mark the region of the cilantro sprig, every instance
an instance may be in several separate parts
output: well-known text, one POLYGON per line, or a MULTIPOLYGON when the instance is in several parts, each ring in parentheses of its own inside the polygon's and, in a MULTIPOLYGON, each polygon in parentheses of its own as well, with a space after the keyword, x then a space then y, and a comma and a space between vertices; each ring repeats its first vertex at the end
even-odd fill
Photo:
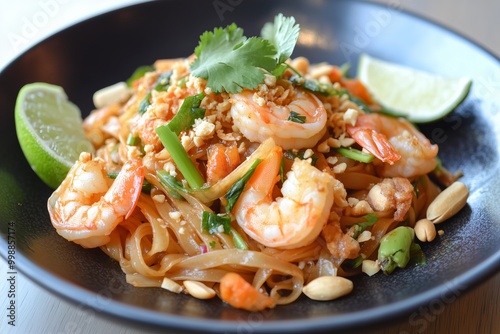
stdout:
POLYGON ((199 43, 194 52, 197 57, 190 67, 193 76, 199 77, 207 80, 207 86, 217 93, 223 92, 236 93, 245 88, 254 90, 265 78, 265 71, 272 72, 279 67, 291 56, 299 35, 299 26, 293 17, 285 17, 281 14, 275 17, 274 23, 267 23, 262 30, 262 37, 245 38, 243 30, 234 23, 224 28, 220 27, 211 31, 207 31, 201 35, 199 43))
POLYGON ((299 37, 300 27, 295 21, 295 17, 286 17, 280 13, 275 18, 273 23, 266 23, 261 31, 261 36, 269 41, 276 47, 277 51, 275 58, 278 64, 284 63, 292 54, 296 43, 299 37))

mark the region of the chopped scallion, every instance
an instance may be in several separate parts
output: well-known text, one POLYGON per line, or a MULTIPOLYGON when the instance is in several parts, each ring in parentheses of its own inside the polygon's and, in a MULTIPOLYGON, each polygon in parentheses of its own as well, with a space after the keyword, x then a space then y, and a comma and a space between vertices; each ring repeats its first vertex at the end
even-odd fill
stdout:
POLYGON ((224 232, 224 233, 229 235, 231 232, 231 217, 226 214, 217 214, 207 211, 203 211, 202 216, 202 230, 207 233, 212 234, 220 232, 224 232))
POLYGON ((364 231, 369 227, 370 227, 375 224, 378 220, 378 216, 374 213, 370 213, 362 217, 366 220, 362 222, 355 224, 356 228, 354 235, 352 237, 355 239, 364 231))
POLYGON ((167 125, 163 125, 156 128, 155 130, 158 135, 160 140, 171 156, 180 171, 188 183, 190 187, 195 189, 203 186, 204 180, 182 145, 177 136, 167 125))
POLYGON ((148 72, 150 72, 154 71, 154 67, 149 65, 143 65, 145 66, 141 66, 136 69, 131 76, 126 82, 129 87, 131 87, 133 83, 133 82, 142 77, 148 72))
POLYGON ((342 266, 350 269, 354 269, 357 268, 362 265, 363 260, 364 260, 362 256, 361 255, 356 258, 352 259, 346 259, 342 264, 342 266))
POLYGON ((306 116, 300 114, 294 111, 290 111, 289 117, 286 119, 289 121, 291 121, 296 123, 303 124, 306 122, 306 116))
POLYGON ((170 80, 173 72, 171 71, 167 71, 169 72, 162 73, 158 78, 153 89, 156 91, 166 91, 170 85, 170 80))
POLYGON ((230 212, 236 203, 236 202, 244 189, 246 184, 250 178, 253 174, 257 166, 262 160, 260 159, 256 159, 247 172, 237 181, 230 188, 225 195, 227 202, 226 207, 225 205, 226 212, 230 212))
POLYGON ((183 102, 177 113, 168 124, 168 126, 172 131, 178 135, 182 132, 192 127, 196 119, 204 117, 205 113, 205 109, 199 107, 204 97, 206 96, 202 93, 195 95, 186 97, 183 102))
POLYGON ((336 148, 336 151, 346 157, 350 159, 365 163, 370 163, 374 158, 373 154, 366 153, 357 149, 351 148, 339 147, 341 148, 336 148))
MULTIPOLYGON (((296 158, 298 158, 302 160, 305 160, 304 156, 305 154, 305 150, 301 150, 297 152, 295 152, 292 150, 286 150, 288 151, 284 151, 284 155, 283 156, 288 159, 293 160, 296 158)), ((311 157, 311 164, 314 166, 316 163, 318 159, 318 157, 314 154, 309 157, 310 159, 311 157)))
POLYGON ((130 146, 134 146, 138 144, 140 141, 139 137, 134 135, 131 133, 130 132, 127 138, 126 144, 130 146))
POLYGON ((139 104, 138 111, 139 114, 141 115, 145 113, 150 105, 151 105, 150 98, 151 100, 151 92, 148 92, 144 97, 139 104))
POLYGON ((181 182, 167 172, 163 170, 158 170, 156 173, 161 184, 167 189, 169 194, 173 197, 177 199, 184 200, 184 197, 179 193, 182 192, 186 192, 186 189, 183 187, 181 182))
POLYGON ((244 239, 241 236, 234 228, 231 228, 231 233, 233 237, 233 240, 237 249, 243 250, 247 250, 248 248, 248 246, 244 239))

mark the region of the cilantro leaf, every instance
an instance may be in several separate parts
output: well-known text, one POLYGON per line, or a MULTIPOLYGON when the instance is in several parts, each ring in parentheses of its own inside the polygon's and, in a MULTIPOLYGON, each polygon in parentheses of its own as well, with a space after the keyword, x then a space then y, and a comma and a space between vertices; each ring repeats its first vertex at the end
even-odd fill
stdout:
POLYGON ((292 55, 294 48, 299 36, 300 26, 295 23, 295 17, 286 17, 281 13, 275 16, 274 23, 266 23, 261 31, 261 36, 272 43, 277 48, 276 60, 279 64, 283 63, 292 55))
POLYGON ((243 35, 243 30, 233 23, 225 28, 215 28, 213 32, 206 32, 201 35, 199 44, 195 49, 196 59, 191 66, 191 71, 193 75, 207 80, 207 86, 217 93, 225 91, 229 93, 235 93, 239 92, 244 88, 255 89, 264 79, 264 73, 262 69, 269 71, 274 70, 277 66, 275 59, 276 49, 272 43, 260 37, 245 38, 243 35))

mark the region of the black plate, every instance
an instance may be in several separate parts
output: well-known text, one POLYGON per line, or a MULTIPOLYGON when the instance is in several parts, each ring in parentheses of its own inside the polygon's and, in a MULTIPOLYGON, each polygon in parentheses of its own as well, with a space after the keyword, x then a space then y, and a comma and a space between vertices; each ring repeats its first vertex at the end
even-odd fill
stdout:
POLYGON ((151 2, 107 13, 61 31, 29 50, 9 65, 0 75, 1 145, 0 192, 1 250, 6 257, 8 224, 15 224, 17 268, 44 287, 86 308, 145 324, 201 331, 228 332, 276 332, 289 333, 299 331, 353 328, 408 315, 422 305, 437 307, 453 300, 497 271, 500 266, 500 213, 496 194, 500 188, 499 158, 500 136, 499 98, 496 93, 500 67, 499 60, 473 43, 452 32, 395 8, 353 1, 200 1, 185 0, 151 2), (63 86, 71 99, 87 114, 92 107, 92 93, 98 89, 126 78, 139 65, 152 63, 157 58, 183 57, 192 53, 202 31, 234 22, 245 29, 246 35, 258 35, 261 27, 279 12, 294 16, 302 26, 303 38, 293 54, 308 56, 313 62, 326 61, 336 64, 356 63, 361 52, 443 75, 472 77, 474 81, 471 93, 462 105, 446 119, 423 127, 423 131, 440 146, 440 156, 448 168, 465 172, 463 180, 471 189, 468 204, 457 217, 439 226, 446 233, 424 248, 429 260, 426 266, 396 271, 392 276, 356 277, 354 292, 345 298, 330 302, 313 302, 303 297, 295 303, 258 314, 250 314, 230 308, 217 300, 201 301, 182 295, 175 295, 160 289, 134 288, 126 284, 118 265, 97 250, 85 250, 59 237, 52 228, 46 209, 46 200, 51 192, 30 169, 18 145, 14 128, 13 112, 16 95, 21 86, 29 82, 43 81, 63 86))

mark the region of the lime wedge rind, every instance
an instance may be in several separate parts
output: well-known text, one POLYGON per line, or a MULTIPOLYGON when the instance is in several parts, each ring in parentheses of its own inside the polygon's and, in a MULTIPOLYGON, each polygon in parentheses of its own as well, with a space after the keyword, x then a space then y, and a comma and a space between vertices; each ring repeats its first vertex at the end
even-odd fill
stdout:
POLYGON ((357 75, 370 92, 375 100, 385 109, 391 113, 405 116, 411 121, 417 123, 425 123, 435 121, 445 116, 454 110, 468 96, 472 82, 468 77, 454 78, 447 78, 378 59, 362 53, 359 62, 357 75))
POLYGON ((77 160, 80 153, 84 151, 94 153, 94 149, 91 143, 86 138, 82 128, 82 120, 79 108, 68 100, 67 95, 61 87, 45 83, 30 83, 20 89, 16 103, 15 115, 16 131, 20 146, 28 162, 37 175, 48 185, 54 188, 60 184, 73 164, 77 160))

